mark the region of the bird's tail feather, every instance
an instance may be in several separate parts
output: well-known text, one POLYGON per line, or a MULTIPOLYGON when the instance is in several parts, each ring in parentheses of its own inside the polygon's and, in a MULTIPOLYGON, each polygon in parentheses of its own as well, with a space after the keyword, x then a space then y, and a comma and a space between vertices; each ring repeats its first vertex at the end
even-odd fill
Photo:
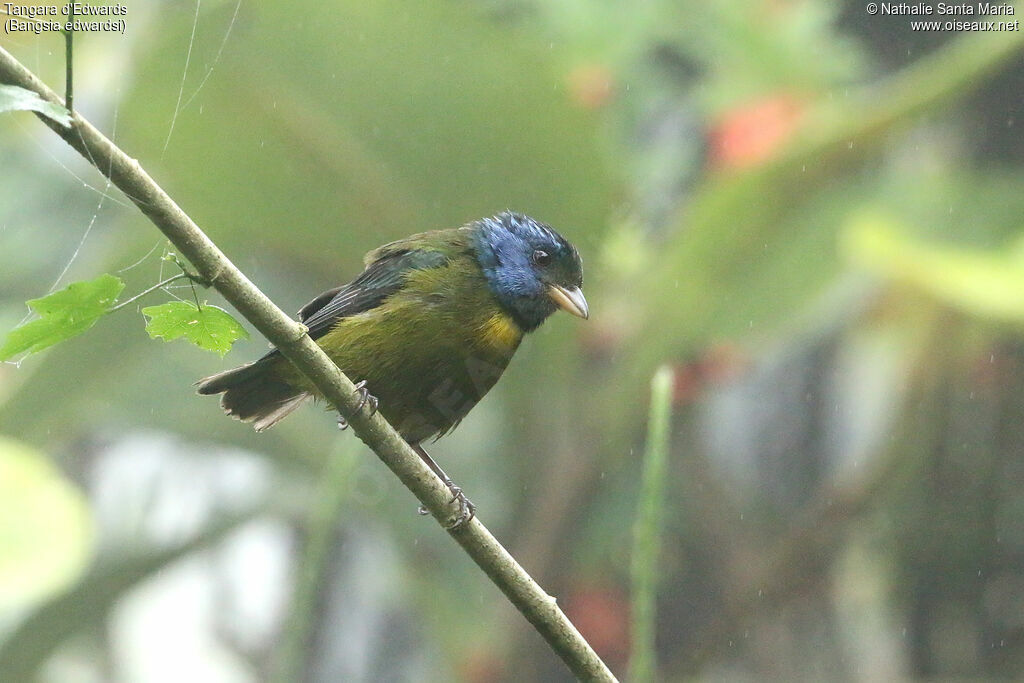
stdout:
POLYGON ((271 427, 298 407, 310 394, 294 387, 279 378, 271 371, 276 358, 266 358, 202 379, 196 383, 198 394, 209 395, 222 394, 221 405, 225 413, 245 422, 251 422, 257 431, 263 431, 271 427))

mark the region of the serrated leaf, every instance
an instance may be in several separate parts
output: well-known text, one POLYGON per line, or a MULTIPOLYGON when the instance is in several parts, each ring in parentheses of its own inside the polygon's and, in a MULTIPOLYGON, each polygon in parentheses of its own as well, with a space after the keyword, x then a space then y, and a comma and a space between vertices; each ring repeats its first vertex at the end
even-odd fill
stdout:
POLYGON ((109 310, 124 287, 124 282, 115 276, 104 274, 95 279, 73 283, 59 291, 44 297, 28 301, 28 306, 42 317, 19 326, 10 332, 0 350, 0 361, 6 360, 23 353, 35 353, 80 334, 92 327, 98 319, 109 310))
POLYGON ((167 342, 184 337, 201 348, 215 352, 222 356, 228 352, 234 342, 241 338, 248 338, 248 332, 229 314, 221 308, 204 303, 201 309, 191 302, 181 301, 173 301, 167 303, 142 309, 142 313, 149 318, 146 329, 152 338, 162 338, 167 342))
POLYGON ((35 111, 42 114, 66 127, 71 126, 71 116, 67 109, 58 105, 45 101, 32 91, 13 85, 0 85, 0 113, 10 111, 35 111))

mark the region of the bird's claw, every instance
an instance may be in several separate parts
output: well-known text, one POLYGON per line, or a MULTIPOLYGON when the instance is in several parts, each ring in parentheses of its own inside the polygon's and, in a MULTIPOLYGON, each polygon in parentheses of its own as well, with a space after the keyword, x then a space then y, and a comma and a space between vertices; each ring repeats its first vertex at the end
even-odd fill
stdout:
POLYGON ((369 405, 369 415, 372 416, 377 412, 379 405, 379 401, 377 397, 371 394, 366 386, 366 379, 359 381, 355 386, 356 392, 361 398, 357 406, 357 411, 362 409, 364 406, 369 405))
MULTIPOLYGON (((362 380, 355 385, 355 390, 359 397, 359 402, 356 407, 356 411, 362 410, 364 406, 369 406, 369 415, 372 416, 378 411, 379 403, 379 399, 375 396, 371 394, 366 386, 366 380, 362 380)), ((349 426, 347 420, 339 414, 338 419, 338 426, 340 430, 345 430, 349 426)))
POLYGON ((459 487, 452 482, 447 481, 448 486, 453 495, 449 503, 459 502, 459 513, 452 522, 445 528, 448 530, 454 530, 466 524, 472 520, 475 515, 476 506, 468 498, 459 487))
MULTIPOLYGON (((451 480, 445 482, 452 494, 452 496, 448 503, 459 502, 459 513, 450 524, 445 527, 448 530, 453 530, 462 526, 472 520, 475 515, 476 506, 467 497, 459 486, 455 485, 451 480)), ((418 509, 418 514, 426 516, 431 513, 425 506, 421 505, 418 509)))

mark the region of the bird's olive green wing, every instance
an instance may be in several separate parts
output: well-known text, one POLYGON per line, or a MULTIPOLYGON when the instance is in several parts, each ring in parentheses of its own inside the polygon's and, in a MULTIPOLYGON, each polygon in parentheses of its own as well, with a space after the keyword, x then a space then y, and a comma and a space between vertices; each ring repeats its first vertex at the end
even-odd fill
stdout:
POLYGON ((300 320, 308 327, 310 338, 317 339, 327 333, 339 319, 370 310, 380 305, 386 298, 400 289, 405 281, 405 277, 410 271, 435 268, 444 265, 450 257, 440 251, 415 249, 389 251, 382 253, 378 259, 371 262, 363 272, 352 282, 346 285, 326 291, 304 306, 299 312, 300 320))

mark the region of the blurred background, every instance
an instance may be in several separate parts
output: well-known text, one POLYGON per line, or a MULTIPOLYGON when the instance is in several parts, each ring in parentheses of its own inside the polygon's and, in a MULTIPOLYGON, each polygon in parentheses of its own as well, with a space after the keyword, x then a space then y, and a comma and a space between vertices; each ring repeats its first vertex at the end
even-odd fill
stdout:
MULTIPOLYGON (((911 16, 868 15, 862 2, 735 0, 719 3, 608 0, 299 2, 128 1, 125 33, 77 36, 75 107, 141 163, 259 287, 288 312, 358 272, 366 250, 417 231, 454 226, 510 207, 552 224, 584 254, 590 321, 557 316, 526 341, 503 379, 457 431, 429 449, 479 507, 479 516, 562 606, 618 675, 628 671, 631 531, 637 504, 652 373, 669 363, 676 379, 656 600, 659 680, 1004 680, 1024 677, 1024 42, 1022 32, 913 31, 911 16)), ((308 407, 262 436, 222 415, 215 401, 194 396, 194 380, 257 357, 267 348, 256 334, 223 359, 185 344, 149 340, 139 308, 192 294, 187 288, 154 293, 45 354, 0 366, 0 681, 569 681, 564 666, 378 460, 324 412, 308 407)), ((27 319, 25 300, 107 271, 126 279, 125 299, 169 275, 165 240, 132 205, 31 115, 0 116, 0 333, 27 319)), ((59 92, 64 89, 61 35, 2 34, 0 43, 59 92)))

